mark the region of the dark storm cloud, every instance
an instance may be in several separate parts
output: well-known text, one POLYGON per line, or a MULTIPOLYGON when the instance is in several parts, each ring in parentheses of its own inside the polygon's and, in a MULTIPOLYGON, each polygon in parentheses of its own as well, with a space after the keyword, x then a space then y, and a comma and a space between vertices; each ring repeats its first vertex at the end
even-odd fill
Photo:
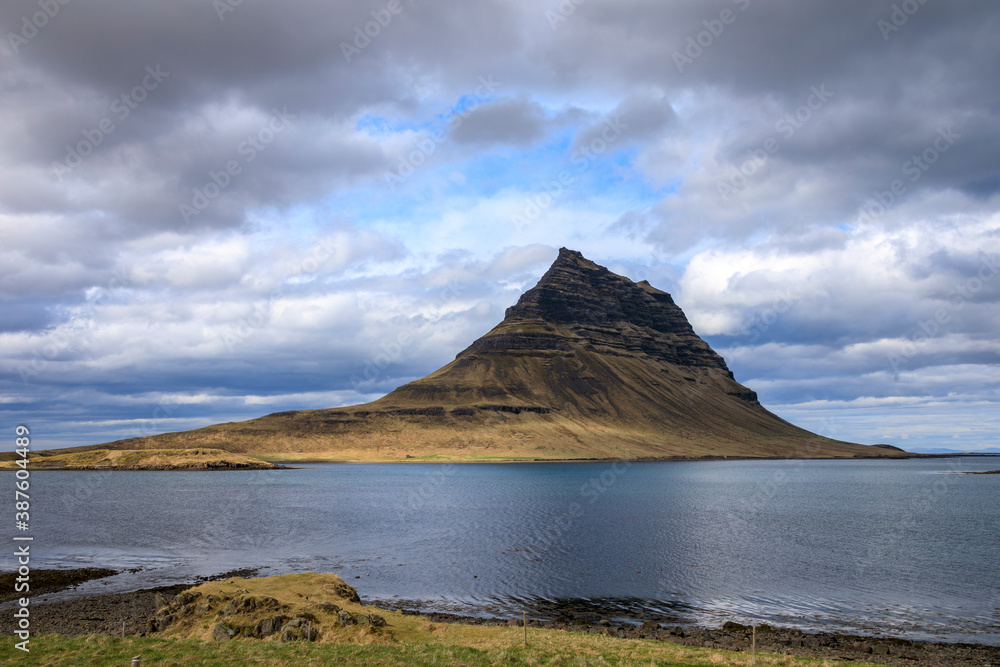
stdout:
POLYGON ((598 139, 604 141, 606 137, 612 137, 611 141, 620 141, 634 145, 653 141, 675 119, 675 114, 671 106, 661 93, 634 93, 622 101, 602 119, 580 130, 573 142, 570 150, 578 150, 589 146, 598 139))

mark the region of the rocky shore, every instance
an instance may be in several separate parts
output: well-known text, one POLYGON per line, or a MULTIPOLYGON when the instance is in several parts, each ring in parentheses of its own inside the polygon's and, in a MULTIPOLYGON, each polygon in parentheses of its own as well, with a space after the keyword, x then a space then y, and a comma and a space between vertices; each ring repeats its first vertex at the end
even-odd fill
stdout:
MULTIPOLYGON (((731 622, 715 629, 664 625, 653 621, 626 623, 596 617, 592 613, 583 619, 570 614, 553 620, 528 619, 528 627, 590 633, 630 639, 649 639, 710 648, 744 652, 750 650, 754 640, 758 651, 842 661, 863 661, 889 665, 943 667, 967 665, 1000 667, 1000 647, 975 644, 957 644, 911 641, 887 637, 868 637, 828 633, 808 633, 793 629, 758 626, 755 633, 751 627, 731 622)), ((179 585, 124 593, 101 595, 32 605, 32 629, 35 636, 53 632, 65 635, 103 634, 120 635, 123 631, 128 635, 148 634, 155 614, 189 586, 179 585)), ((521 626, 521 619, 485 618, 427 612, 379 601, 365 602, 408 615, 419 615, 434 623, 458 623, 489 626, 521 626)), ((83 570, 49 571, 38 583, 46 582, 46 592, 75 585, 80 582, 115 572, 88 568, 83 570)), ((10 635, 14 628, 10 614, 0 614, 0 633, 10 635)), ((211 580, 253 576, 254 570, 242 570, 213 576, 211 580)))
MULTIPOLYGON (((31 624, 32 632, 35 636, 54 633, 70 636, 93 634, 121 635, 123 628, 126 635, 142 635, 148 630, 148 622, 164 599, 171 599, 196 583, 235 576, 254 576, 257 570, 239 570, 218 575, 187 584, 155 588, 123 593, 96 595, 55 602, 34 602, 35 597, 73 587, 84 581, 114 575, 117 571, 91 568, 73 570, 34 570, 31 575, 32 587, 31 624)), ((0 614, 0 635, 12 635, 15 628, 15 619, 9 614, 0 614)), ((0 582, 14 577, 14 573, 0 573, 0 582)), ((13 595, 8 595, 3 601, 13 599, 13 595)), ((14 590, 12 585, 2 590, 14 590)))
MULTIPOLYGON (((42 569, 32 570, 30 582, 31 589, 30 594, 34 597, 69 588, 73 588, 86 581, 110 576, 119 573, 115 570, 100 568, 81 568, 72 570, 42 569)), ((19 573, 13 572, 0 572, 0 603, 15 599, 24 595, 15 590, 16 579, 19 573)))

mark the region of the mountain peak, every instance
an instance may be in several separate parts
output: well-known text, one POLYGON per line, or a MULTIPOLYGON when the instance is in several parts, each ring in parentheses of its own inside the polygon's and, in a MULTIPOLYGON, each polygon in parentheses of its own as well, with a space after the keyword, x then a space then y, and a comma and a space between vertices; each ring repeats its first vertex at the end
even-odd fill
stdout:
MULTIPOLYGON (((467 350, 481 349, 500 342, 488 340, 493 336, 504 336, 503 340, 513 343, 511 336, 528 331, 537 339, 539 327, 568 327, 576 342, 620 349, 637 349, 679 365, 711 366, 729 372, 723 359, 695 334, 686 317, 667 292, 654 288, 645 280, 637 284, 584 257, 580 252, 561 248, 558 257, 534 287, 522 294, 517 303, 506 310, 504 321, 467 350)), ((554 332, 545 335, 560 337, 554 332)))
POLYGON ((590 262, 578 251, 569 249, 565 247, 560 247, 557 258, 553 264, 553 266, 560 264, 578 264, 582 262, 590 262))

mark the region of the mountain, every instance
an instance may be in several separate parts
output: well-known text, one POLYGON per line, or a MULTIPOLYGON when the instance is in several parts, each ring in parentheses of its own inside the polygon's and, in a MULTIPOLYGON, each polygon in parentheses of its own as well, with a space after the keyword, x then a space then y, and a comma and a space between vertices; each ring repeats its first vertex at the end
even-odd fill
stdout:
POLYGON ((866 446, 827 439, 790 424, 762 407, 753 391, 737 382, 722 357, 698 336, 670 295, 645 282, 633 283, 565 247, 539 282, 507 310, 503 321, 456 356, 453 362, 366 405, 330 409, 281 412, 245 422, 223 424, 186 432, 125 440, 101 446, 113 448, 211 447, 278 460, 369 460, 418 458, 443 460, 719 457, 811 457, 898 456, 906 454, 894 448, 866 446))

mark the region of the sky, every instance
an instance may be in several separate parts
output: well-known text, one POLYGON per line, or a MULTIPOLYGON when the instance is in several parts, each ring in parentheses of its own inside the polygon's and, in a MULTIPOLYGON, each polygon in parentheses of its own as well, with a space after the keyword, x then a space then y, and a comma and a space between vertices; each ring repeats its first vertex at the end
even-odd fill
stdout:
POLYGON ((251 418, 278 411, 364 403, 441 366, 503 318, 505 308, 536 283, 564 245, 619 273, 671 292, 694 326, 770 410, 797 424, 839 440, 973 451, 1000 446, 1000 191, 1000 4, 933 0, 766 1, 762 0, 479 0, 475 2, 264 0, 6 0, 0 7, 0 404, 13 443, 15 424, 30 426, 36 449, 88 444, 251 418))

